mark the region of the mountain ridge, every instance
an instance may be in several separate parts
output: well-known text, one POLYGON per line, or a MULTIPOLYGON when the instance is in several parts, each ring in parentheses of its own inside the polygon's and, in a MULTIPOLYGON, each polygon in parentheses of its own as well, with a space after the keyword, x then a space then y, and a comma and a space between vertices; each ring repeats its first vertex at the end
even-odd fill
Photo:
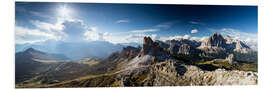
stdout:
MULTIPOLYGON (((250 62, 242 61, 238 61, 241 55, 246 55, 250 53, 243 53, 234 51, 234 49, 229 49, 226 45, 236 45, 235 41, 229 41, 232 43, 227 43, 230 38, 227 37, 223 38, 222 36, 215 33, 214 35, 210 36, 209 40, 202 43, 211 43, 203 45, 211 45, 205 50, 225 49, 221 51, 213 54, 200 48, 201 44, 195 41, 179 40, 168 41, 164 42, 160 41, 154 41, 149 37, 144 37, 142 47, 136 47, 128 46, 123 48, 122 51, 113 53, 106 58, 101 59, 95 58, 92 60, 88 60, 76 62, 72 61, 68 64, 60 63, 51 67, 66 67, 64 68, 60 68, 60 72, 51 68, 53 70, 48 70, 44 76, 43 74, 35 76, 43 79, 38 79, 28 78, 27 83, 20 83, 16 84, 16 87, 104 87, 115 86, 119 87, 124 86, 182 86, 205 85, 257 85, 257 59, 250 62), (47 78, 45 83, 35 83, 40 81, 44 82, 43 78, 47 78), (72 69, 73 75, 67 72, 72 69), (214 58, 204 58, 211 55, 214 58), (60 78, 67 75, 70 78, 60 78), (54 79, 59 80, 56 82, 51 80, 54 79), (196 45, 192 45, 193 43, 197 43, 196 45), (50 74, 50 78, 46 77, 50 74)), ((242 49, 247 47, 241 45, 242 49)), ((31 48, 29 51, 33 51, 31 48)), ((250 56, 246 57, 250 59, 250 56)))

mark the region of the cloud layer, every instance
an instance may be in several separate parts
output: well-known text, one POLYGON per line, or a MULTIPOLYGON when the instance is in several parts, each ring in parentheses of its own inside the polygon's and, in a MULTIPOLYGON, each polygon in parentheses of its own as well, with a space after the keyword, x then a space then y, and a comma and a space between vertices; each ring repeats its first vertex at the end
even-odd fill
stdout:
POLYGON ((156 32, 160 30, 158 29, 147 29, 143 30, 133 30, 130 32, 139 33, 152 32, 156 32))
POLYGON ((128 23, 130 21, 128 20, 120 20, 116 21, 116 23, 128 23))
POLYGON ((198 32, 198 30, 196 29, 194 29, 190 31, 192 32, 190 33, 194 34, 198 32))

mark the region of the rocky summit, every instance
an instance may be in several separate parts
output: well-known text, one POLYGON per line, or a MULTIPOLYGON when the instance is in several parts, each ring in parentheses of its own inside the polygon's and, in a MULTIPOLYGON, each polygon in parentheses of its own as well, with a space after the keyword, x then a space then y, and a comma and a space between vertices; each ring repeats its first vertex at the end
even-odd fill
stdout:
MULTIPOLYGON (((251 50, 247 45, 240 41, 235 39, 231 39, 228 35, 224 37, 217 33, 215 33, 203 42, 184 39, 180 40, 154 41, 149 37, 144 37, 142 47, 136 47, 128 46, 123 48, 122 51, 113 53, 106 58, 96 58, 93 60, 86 60, 78 62, 71 61, 67 62, 56 62, 46 63, 33 60, 30 58, 25 58, 37 63, 28 62, 20 63, 19 61, 21 57, 20 53, 16 54, 16 65, 28 64, 37 67, 39 67, 37 71, 30 71, 36 74, 25 74, 27 75, 31 75, 31 77, 26 76, 22 77, 16 77, 16 87, 19 88, 48 87, 114 87, 137 86, 185 86, 218 85, 257 85, 258 81, 257 64, 257 58, 250 58, 257 55, 256 52, 251 50), (41 69, 46 67, 48 69, 41 69), (251 60, 246 61, 247 59, 251 60)), ((32 54, 29 56, 33 57, 38 54, 32 54)), ((32 48, 24 52, 33 51, 32 48)), ((36 59, 40 59, 37 56, 36 59)), ((42 54, 49 55, 44 53, 42 54)))
POLYGON ((226 40, 222 37, 223 36, 217 33, 214 33, 214 34, 204 41, 201 45, 201 47, 205 47, 209 48, 214 47, 219 47, 223 48, 226 47, 226 40))
POLYGON ((249 53, 251 50, 251 48, 247 45, 241 41, 239 40, 230 38, 230 36, 224 36, 224 38, 221 34, 215 33, 214 34, 204 41, 199 48, 201 48, 201 50, 210 50, 209 53, 213 53, 211 52, 218 53, 214 51, 226 50, 228 52, 232 52, 236 51, 234 52, 245 53, 249 53))

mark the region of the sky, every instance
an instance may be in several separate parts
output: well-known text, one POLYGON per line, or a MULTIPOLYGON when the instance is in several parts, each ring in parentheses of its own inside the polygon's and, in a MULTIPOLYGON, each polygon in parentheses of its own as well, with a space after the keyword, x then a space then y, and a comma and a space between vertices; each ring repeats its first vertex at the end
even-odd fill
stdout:
POLYGON ((34 43, 41 42, 48 40, 52 40, 68 42, 80 42, 103 41, 107 41, 115 44, 122 43, 142 43, 143 36, 148 36, 155 40, 162 40, 162 41, 174 39, 188 39, 192 40, 203 41, 215 32, 220 33, 223 35, 228 35, 233 38, 245 41, 245 42, 250 43, 257 44, 258 38, 258 25, 257 6, 238 6, 194 5, 176 5, 154 4, 128 4, 82 3, 59 3, 53 2, 49 3, 43 2, 16 2, 15 7, 15 32, 16 44, 34 43))

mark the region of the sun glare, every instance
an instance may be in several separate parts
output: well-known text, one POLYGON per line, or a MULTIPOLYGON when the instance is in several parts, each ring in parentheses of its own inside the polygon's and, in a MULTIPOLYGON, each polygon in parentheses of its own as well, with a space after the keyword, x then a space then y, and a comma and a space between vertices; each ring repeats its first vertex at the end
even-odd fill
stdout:
POLYGON ((71 11, 69 10, 71 9, 67 9, 69 8, 65 5, 64 5, 60 7, 59 10, 59 15, 65 17, 65 16, 69 16, 71 11))

